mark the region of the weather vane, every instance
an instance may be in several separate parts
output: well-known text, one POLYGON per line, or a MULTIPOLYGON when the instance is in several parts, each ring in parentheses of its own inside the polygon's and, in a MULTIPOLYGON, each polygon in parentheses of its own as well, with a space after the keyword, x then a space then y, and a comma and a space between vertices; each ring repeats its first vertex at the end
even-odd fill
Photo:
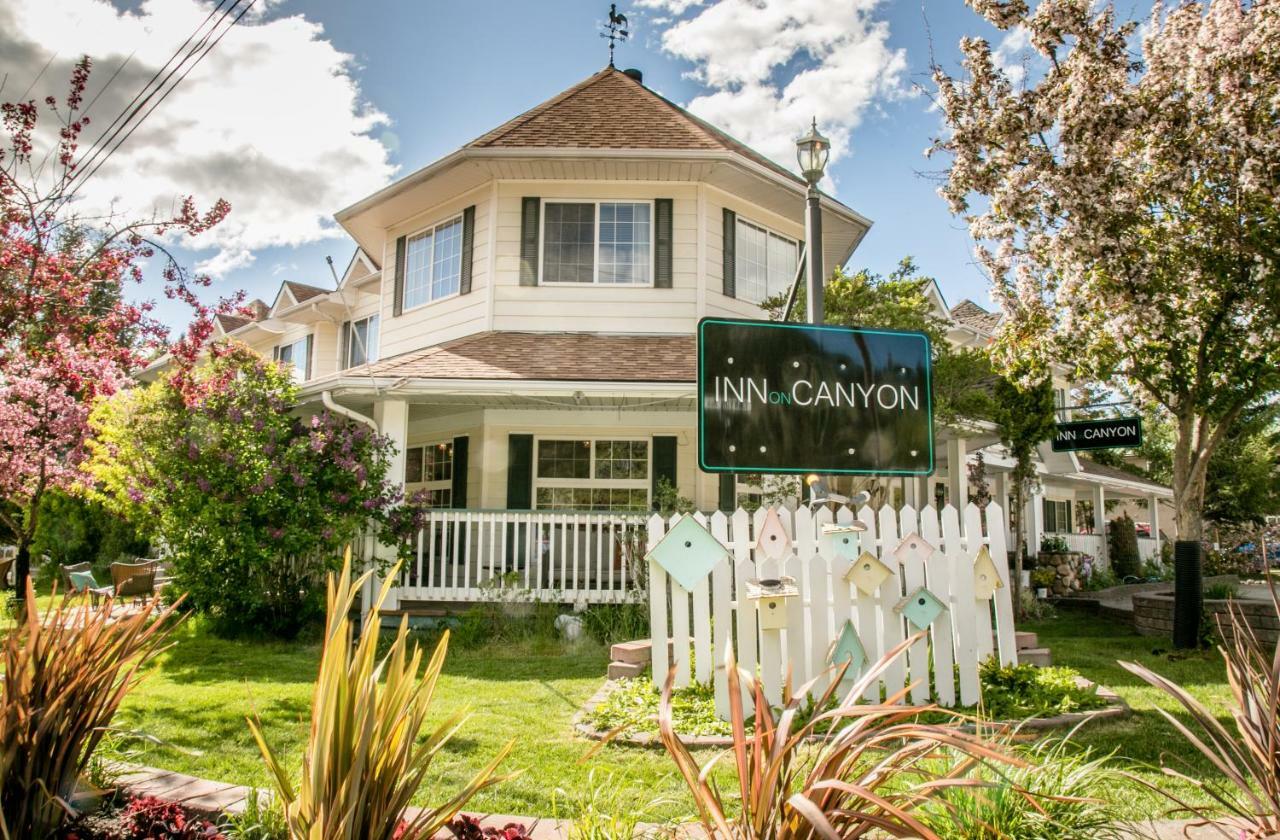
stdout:
POLYGON ((611 3, 608 22, 599 36, 608 40, 610 57, 609 66, 614 66, 614 50, 617 43, 627 40, 629 33, 627 29, 628 22, 626 16, 617 12, 616 5, 611 3))

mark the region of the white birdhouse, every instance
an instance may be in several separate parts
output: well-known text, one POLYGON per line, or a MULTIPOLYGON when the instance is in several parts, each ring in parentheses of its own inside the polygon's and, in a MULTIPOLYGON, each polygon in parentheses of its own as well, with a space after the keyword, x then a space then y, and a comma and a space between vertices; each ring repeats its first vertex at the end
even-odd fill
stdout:
POLYGON ((787 553, 791 543, 777 510, 772 508, 767 511, 765 519, 758 536, 757 547, 768 557, 772 559, 779 559, 787 553))
POLYGON ((785 576, 777 579, 747 580, 747 598, 755 602, 759 615, 760 628, 764 630, 778 630, 785 629, 787 625, 787 599, 799 597, 799 591, 794 578, 785 576))
POLYGON ((912 557, 918 558, 921 562, 927 561, 936 549, 916 532, 904 536, 892 553, 900 563, 905 565, 912 557))
POLYGON ((658 563, 685 591, 692 591, 712 570, 717 563, 730 555, 726 548, 691 515, 685 515, 647 554, 646 559, 658 563))
POLYGON ((855 585, 859 591, 872 596, 892 573, 892 569, 869 552, 863 552, 857 559, 853 561, 845 574, 845 579, 855 585))
POLYGON ((973 568, 975 598, 988 600, 995 596, 996 590, 1002 588, 1004 584, 999 574, 998 569, 986 545, 983 545, 978 552, 973 568))

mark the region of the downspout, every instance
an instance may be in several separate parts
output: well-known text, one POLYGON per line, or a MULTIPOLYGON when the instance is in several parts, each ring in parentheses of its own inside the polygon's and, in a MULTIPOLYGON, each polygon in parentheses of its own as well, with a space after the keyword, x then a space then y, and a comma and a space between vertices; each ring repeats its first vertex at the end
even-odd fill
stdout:
POLYGON ((339 404, 333 400, 330 391, 326 390, 321 393, 321 399, 324 406, 331 411, 355 421, 363 423, 372 428, 375 432, 380 433, 380 430, 376 422, 371 418, 339 404))

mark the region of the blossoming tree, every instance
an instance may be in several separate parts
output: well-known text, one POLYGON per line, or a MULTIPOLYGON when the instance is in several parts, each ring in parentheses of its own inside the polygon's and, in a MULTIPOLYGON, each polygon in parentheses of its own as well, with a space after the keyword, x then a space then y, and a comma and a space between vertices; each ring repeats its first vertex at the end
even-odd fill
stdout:
POLYGON ((1140 397, 1165 406, 1177 425, 1172 474, 1179 539, 1199 542, 1208 462, 1240 415, 1280 389, 1280 87, 1280 3, 1231 0, 1190 1, 1170 10, 1158 3, 1144 28, 1089 0, 1040 0, 1033 11, 1024 0, 967 0, 976 11, 1001 30, 1026 29, 1033 57, 1025 81, 1012 78, 984 39, 963 40, 963 73, 956 76, 936 67, 937 100, 950 132, 930 149, 950 160, 941 193, 955 213, 964 214, 1005 316, 996 353, 1005 370, 1022 370, 1030 382, 1054 362, 1072 364, 1078 377, 1105 381, 1117 375, 1132 384, 1140 397))
MULTIPOLYGON (((150 315, 150 304, 133 305, 126 300, 127 285, 142 281, 142 262, 164 251, 165 233, 195 235, 218 223, 230 209, 222 200, 202 215, 189 197, 174 216, 126 223, 116 219, 80 220, 75 211, 80 136, 90 121, 81 109, 91 66, 86 57, 75 67, 66 99, 46 98, 43 111, 35 101, 0 103, 0 118, 8 140, 0 149, 0 521, 18 545, 14 576, 20 590, 30 570, 29 546, 37 528, 40 499, 47 490, 70 486, 85 455, 88 416, 93 401, 114 392, 148 356, 167 346, 180 360, 192 361, 212 331, 213 309, 200 303, 195 290, 208 280, 190 277, 174 260, 167 259, 164 274, 167 295, 192 304, 195 314, 191 327, 175 344, 168 345, 166 329, 150 315), (38 125, 45 117, 56 124, 51 148, 40 150, 38 125)), ((222 301, 220 311, 234 309, 237 300, 222 301)))

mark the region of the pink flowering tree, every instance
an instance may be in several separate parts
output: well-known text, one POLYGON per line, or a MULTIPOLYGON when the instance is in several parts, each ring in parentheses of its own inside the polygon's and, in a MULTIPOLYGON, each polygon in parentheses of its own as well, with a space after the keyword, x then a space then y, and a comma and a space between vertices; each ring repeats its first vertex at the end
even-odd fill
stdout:
POLYGON ((242 628, 288 637, 321 612, 323 575, 340 568, 342 549, 364 533, 377 533, 384 543, 402 545, 419 524, 420 506, 402 503, 402 485, 388 474, 393 444, 368 426, 325 411, 305 416, 296 408, 297 388, 290 371, 241 344, 215 344, 212 360, 182 376, 174 372, 149 385, 122 392, 94 408, 87 470, 106 503, 166 545, 179 589, 187 593, 189 604, 215 618, 221 631, 242 628))
MULTIPOLYGON (((192 304, 194 315, 190 329, 171 344, 166 329, 151 316, 151 304, 130 304, 125 297, 129 286, 142 280, 142 262, 159 254, 168 257, 163 244, 165 234, 195 235, 218 223, 230 209, 222 200, 202 215, 189 197, 173 217, 127 222, 112 218, 83 221, 77 216, 74 197, 81 178, 79 140, 90 119, 81 111, 91 63, 85 57, 74 70, 66 99, 0 103, 0 118, 6 138, 0 149, 0 522, 17 543, 16 581, 20 589, 30 572, 29 546, 38 526, 39 501, 46 492, 71 486, 84 457, 88 415, 93 402, 116 391, 147 359, 170 350, 186 371, 211 333, 215 309, 201 303, 196 292, 208 279, 191 277, 170 257, 163 268, 166 295, 192 304), (50 149, 39 149, 40 128, 47 119, 54 124, 50 149)), ((240 301, 222 301, 216 311, 231 311, 240 301)))
POLYGON ((1206 477, 1210 459, 1242 414, 1280 390, 1280 61, 1280 3, 1220 0, 1156 6, 1143 27, 1090 0, 1041 0, 1032 10, 1025 0, 968 0, 970 6, 1001 30, 1023 29, 1029 35, 1030 60, 1012 77, 986 40, 962 40, 963 72, 954 76, 936 67, 937 101, 949 130, 930 150, 949 162, 941 192, 953 211, 964 216, 1005 317, 995 354, 1004 370, 1036 382, 1054 362, 1072 365, 1078 379, 1126 380, 1141 398, 1166 408, 1176 427, 1172 474, 1179 538, 1200 541, 1206 477))

